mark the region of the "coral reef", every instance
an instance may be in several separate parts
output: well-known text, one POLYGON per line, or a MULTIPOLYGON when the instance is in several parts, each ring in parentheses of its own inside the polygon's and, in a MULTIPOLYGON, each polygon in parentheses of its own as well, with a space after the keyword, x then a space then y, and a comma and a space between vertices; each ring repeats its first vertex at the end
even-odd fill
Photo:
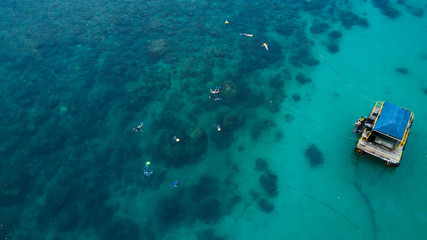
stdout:
POLYGON ((267 171, 268 169, 268 165, 266 160, 261 158, 257 158, 256 161, 256 170, 259 171, 267 171))
POLYGON ((200 127, 195 127, 187 129, 189 130, 184 134, 179 134, 178 136, 181 140, 180 142, 176 142, 172 140, 170 134, 166 133, 162 135, 161 139, 158 145, 158 150, 153 153, 153 158, 163 161, 169 166, 180 167, 187 164, 196 162, 201 160, 201 156, 207 151, 208 137, 206 133, 202 131, 200 127))
POLYGON ((296 102, 302 101, 301 100, 301 96, 297 94, 294 94, 292 97, 292 99, 296 102))
POLYGON ((272 128, 276 127, 277 125, 274 121, 267 119, 261 119, 263 120, 258 120, 251 129, 251 137, 254 141, 258 139, 262 133, 266 133, 267 132, 272 128))
POLYGON ((295 78, 298 82, 298 83, 303 84, 309 83, 312 82, 312 79, 308 77, 301 73, 298 73, 295 78))
POLYGON ((312 168, 317 167, 323 164, 324 160, 323 154, 321 153, 317 147, 313 144, 311 144, 309 148, 306 149, 305 154, 308 160, 309 160, 309 164, 312 168))
POLYGON ((155 39, 157 40, 152 40, 148 45, 147 49, 150 55, 154 57, 160 57, 167 53, 167 47, 166 40, 164 39, 155 39))
POLYGON ((329 39, 332 41, 340 39, 342 37, 342 33, 338 31, 335 30, 331 31, 328 35, 329 39))
POLYGON ((285 118, 287 122, 292 122, 294 120, 294 116, 291 114, 287 114, 286 113, 285 118))
POLYGON ((219 181, 209 176, 201 176, 199 180, 198 184, 194 185, 195 186, 190 187, 190 196, 191 200, 195 202, 199 202, 204 199, 208 198, 210 196, 215 194, 218 190, 218 185, 219 181))
POLYGON ((259 181, 262 187, 267 194, 271 197, 276 197, 278 193, 278 189, 277 182, 278 181, 277 176, 270 171, 268 171, 259 177, 259 181))
POLYGON ((328 49, 330 53, 334 54, 339 52, 339 45, 335 43, 331 42, 329 44, 328 42, 327 49, 328 49))
POLYGON ((321 34, 328 30, 330 28, 329 24, 322 22, 314 22, 310 28, 310 32, 313 34, 321 34))
POLYGON ((368 27, 368 23, 366 19, 362 18, 351 12, 347 11, 342 11, 339 15, 342 24, 346 29, 350 29, 354 26, 355 26, 359 25, 364 27, 368 27))
POLYGON ((270 203, 267 199, 263 198, 258 202, 258 204, 257 205, 260 210, 268 214, 274 210, 275 209, 274 205, 270 203))
POLYGON ((395 68, 395 71, 401 74, 405 75, 409 74, 409 70, 406 68, 395 68))
POLYGON ((214 230, 209 229, 198 233, 197 235, 197 239, 200 240, 226 240, 226 238, 217 236, 214 231, 214 230))
POLYGON ((284 135, 282 131, 281 130, 277 130, 274 136, 275 142, 277 143, 281 141, 284 137, 284 135))
POLYGON ((400 16, 401 13, 397 10, 391 6, 390 0, 374 0, 372 1, 375 7, 379 8, 384 15, 392 19, 396 18, 396 17, 400 16))

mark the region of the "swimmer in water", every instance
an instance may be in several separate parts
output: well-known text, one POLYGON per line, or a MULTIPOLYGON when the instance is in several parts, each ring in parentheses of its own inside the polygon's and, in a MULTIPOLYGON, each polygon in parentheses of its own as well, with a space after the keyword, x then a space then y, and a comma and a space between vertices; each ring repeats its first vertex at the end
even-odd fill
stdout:
POLYGON ((221 131, 221 128, 219 124, 217 124, 213 125, 217 128, 218 132, 221 131))
POLYGON ((173 141, 178 142, 181 140, 175 136, 172 138, 173 141))
POLYGON ((253 37, 253 34, 241 33, 239 34, 242 35, 249 37, 253 37))
POLYGON ((266 47, 265 48, 268 52, 269 48, 268 50, 268 45, 265 43, 264 43, 260 46, 262 47, 266 47))
POLYGON ((150 163, 151 162, 146 162, 144 169, 144 175, 146 176, 150 176, 153 172, 153 170, 149 167, 150 163))
POLYGON ((178 180, 175 180, 173 183, 173 188, 177 188, 179 184, 178 180))
POLYGON ((210 92, 213 94, 218 94, 220 92, 220 88, 222 87, 216 87, 215 90, 210 89, 210 92))
POLYGON ((215 102, 216 101, 219 101, 223 99, 221 98, 219 98, 212 94, 212 95, 209 96, 209 98, 213 98, 215 102))
POLYGON ((132 129, 133 130, 136 132, 140 131, 143 132, 141 129, 142 125, 143 127, 143 122, 140 122, 140 123, 137 127, 132 129))

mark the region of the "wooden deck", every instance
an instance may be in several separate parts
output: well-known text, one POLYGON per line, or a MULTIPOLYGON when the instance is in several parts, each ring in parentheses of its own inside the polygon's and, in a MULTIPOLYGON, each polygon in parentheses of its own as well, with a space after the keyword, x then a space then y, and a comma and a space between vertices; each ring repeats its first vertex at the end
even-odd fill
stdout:
POLYGON ((392 150, 389 149, 381 145, 374 142, 369 142, 365 140, 367 138, 362 138, 358 140, 357 148, 362 150, 367 153, 379 158, 385 161, 392 163, 397 164, 400 162, 401 158, 402 155, 403 147, 399 147, 394 153, 396 146, 394 146, 392 150))

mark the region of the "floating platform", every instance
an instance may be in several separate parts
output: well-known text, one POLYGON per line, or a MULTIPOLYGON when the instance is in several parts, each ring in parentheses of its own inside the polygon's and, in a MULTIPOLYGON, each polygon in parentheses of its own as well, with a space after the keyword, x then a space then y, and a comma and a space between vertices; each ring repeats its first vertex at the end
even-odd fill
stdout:
POLYGON ((378 158, 382 159, 387 166, 398 167, 402 156, 413 121, 414 115, 412 111, 406 109, 387 102, 377 101, 368 118, 359 119, 360 124, 356 126, 354 133, 360 133, 361 136, 354 151, 360 155, 365 154, 369 154, 378 158))

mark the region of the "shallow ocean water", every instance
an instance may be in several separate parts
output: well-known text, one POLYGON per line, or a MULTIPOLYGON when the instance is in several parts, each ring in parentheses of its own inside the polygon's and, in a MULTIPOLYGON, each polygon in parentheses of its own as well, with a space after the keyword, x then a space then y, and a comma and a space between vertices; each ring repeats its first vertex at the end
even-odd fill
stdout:
POLYGON ((48 0, 41 3, 5 1, 0 4, 0 90, 2 94, 0 126, 4 137, 0 144, 0 184, 0 239, 355 239, 422 239, 426 234, 427 217, 425 176, 427 155, 427 129, 422 123, 426 120, 427 76, 427 4, 420 1, 221 1, 174 1, 98 0, 93 2, 48 0), (351 133, 358 116, 368 115, 377 100, 384 100, 409 109, 415 113, 414 123, 399 169, 385 168, 379 159, 355 156, 353 152, 358 136, 351 133), (220 102, 209 98, 209 90, 221 85, 220 102), (155 173, 149 177, 143 176, 143 168, 148 160, 155 173), (142 132, 131 131, 143 121, 142 132), (312 162, 306 157, 307 149, 312 149, 312 162), (239 33, 251 33, 253 37, 243 36, 239 33), (177 189, 171 184, 179 179, 177 189), (215 124, 221 125, 221 131, 217 131, 215 124), (269 51, 262 47, 267 42, 269 51))

